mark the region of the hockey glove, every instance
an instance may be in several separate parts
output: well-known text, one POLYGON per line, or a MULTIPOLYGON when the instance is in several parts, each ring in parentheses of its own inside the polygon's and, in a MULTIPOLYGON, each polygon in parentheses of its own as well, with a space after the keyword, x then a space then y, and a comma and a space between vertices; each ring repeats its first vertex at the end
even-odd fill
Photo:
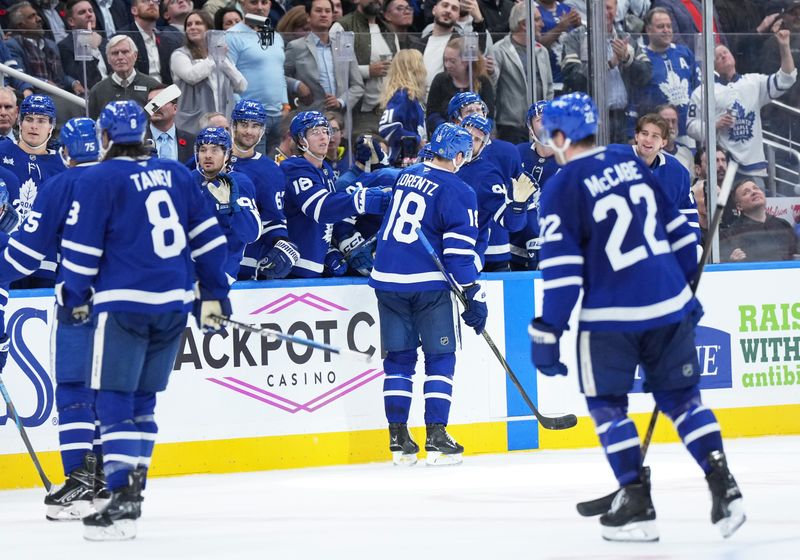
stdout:
POLYGON ((360 233, 356 231, 352 236, 346 239, 339 244, 339 249, 344 255, 351 269, 355 270, 363 276, 369 276, 373 266, 374 256, 374 252, 376 241, 374 238, 368 242, 365 241, 360 233))
POLYGON ((513 212, 519 214, 523 213, 527 211, 528 201, 537 189, 537 185, 527 173, 523 172, 518 178, 512 180, 512 194, 513 200, 511 206, 513 212))
POLYGON ((93 290, 89 295, 85 303, 72 307, 65 306, 64 283, 62 282, 55 285, 56 305, 56 316, 59 323, 76 326, 83 325, 89 322, 92 311, 92 304, 93 290))
POLYGON ((568 371, 566 366, 560 362, 560 338, 562 331, 556 329, 537 318, 529 325, 528 332, 532 342, 531 349, 531 357, 534 365, 540 372, 547 376, 566 375, 568 371))
POLYGON ((205 301, 197 299, 194 302, 194 308, 193 312, 198 326, 205 334, 222 331, 223 327, 215 317, 222 317, 227 319, 232 313, 230 299, 226 298, 221 300, 209 300, 205 301))
POLYGON ((324 267, 330 274, 330 275, 335 277, 342 276, 347 272, 348 267, 347 262, 342 253, 335 249, 331 248, 327 253, 324 262, 324 267))
POLYGON ((6 365, 9 351, 10 343, 10 339, 8 335, 4 334, 0 339, 0 372, 1 374, 6 365))
POLYGON ((13 205, 6 203, 0 210, 0 231, 7 233, 9 233, 15 229, 19 222, 19 215, 13 205))
POLYGON ((367 171, 372 171, 389 166, 388 155, 382 149, 379 141, 369 135, 363 135, 358 138, 355 151, 356 153, 355 158, 356 162, 361 163, 367 171))
POLYGON ((354 193, 355 206, 358 214, 366 214, 383 215, 391 202, 392 194, 390 190, 384 190, 379 187, 374 187, 370 188, 363 188, 357 189, 354 193))
POLYGON ((239 188, 235 179, 227 173, 220 173, 216 179, 218 186, 209 181, 207 185, 208 190, 217 201, 216 208, 218 213, 224 215, 233 214, 242 211, 237 202, 239 195, 239 188))
POLYGON ((486 293, 480 283, 475 283, 468 286, 463 286, 464 294, 467 301, 466 310, 460 315, 467 325, 475 330, 476 334, 480 335, 484 330, 488 315, 488 308, 486 304, 486 293))
POLYGON ((291 271, 292 267, 296 264, 300 257, 299 251, 296 245, 284 239, 280 239, 275 244, 272 249, 270 249, 265 258, 260 261, 257 268, 256 279, 260 276, 266 279, 276 279, 286 277, 291 271))

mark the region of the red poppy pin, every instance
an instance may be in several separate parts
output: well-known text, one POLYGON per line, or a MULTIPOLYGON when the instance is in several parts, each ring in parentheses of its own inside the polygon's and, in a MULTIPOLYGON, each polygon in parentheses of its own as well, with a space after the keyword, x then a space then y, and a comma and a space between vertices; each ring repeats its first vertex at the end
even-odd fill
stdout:
POLYGON ((7 11, 7 10, 0 8, 0 16, 6 16, 8 12, 7 11))
POLYGON ((178 140, 178 144, 181 146, 185 146, 187 145, 187 141, 183 138, 179 138, 178 140))
POLYGON ((65 18, 66 17, 66 13, 65 10, 59 10, 59 12, 58 12, 61 18, 65 18))

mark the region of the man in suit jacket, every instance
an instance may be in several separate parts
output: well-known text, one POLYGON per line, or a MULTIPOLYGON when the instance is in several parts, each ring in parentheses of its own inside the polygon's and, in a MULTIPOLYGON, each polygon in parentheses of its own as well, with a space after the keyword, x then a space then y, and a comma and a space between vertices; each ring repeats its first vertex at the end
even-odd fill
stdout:
MULTIPOLYGON (((147 129, 145 138, 153 141, 157 156, 163 159, 170 159, 182 162, 189 160, 193 155, 195 135, 182 130, 178 130, 175 125, 175 116, 177 112, 177 98, 162 106, 149 117, 150 123, 147 129)), ((151 100, 165 89, 165 85, 160 85, 148 92, 148 101, 151 100)))
POLYGON ((97 30, 103 32, 106 38, 110 37, 116 34, 117 30, 133 24, 130 0, 90 0, 92 4, 97 21, 97 30))
POLYGON ((159 7, 161 1, 147 0, 132 0, 131 11, 134 17, 134 24, 118 30, 118 33, 123 33, 129 35, 136 45, 139 53, 139 57, 136 63, 136 70, 168 85, 173 83, 170 68, 170 57, 173 51, 182 46, 183 40, 179 32, 170 27, 161 29, 156 28, 156 24, 160 16, 159 7))
MULTIPOLYGON (((509 19, 509 26, 512 32, 490 48, 488 54, 494 57, 495 63, 494 71, 491 77, 495 90, 495 118, 499 138, 514 143, 528 142, 528 132, 525 117, 528 101, 526 82, 525 59, 520 55, 526 51, 528 42, 528 35, 524 3, 520 2, 512 8, 509 19)), ((547 48, 537 42, 535 47, 536 59, 536 99, 550 99, 554 96, 552 75, 547 48)), ((534 7, 536 33, 537 37, 544 26, 538 8, 534 7)))
POLYGON ((319 111, 332 110, 343 111, 346 106, 353 108, 364 94, 364 84, 356 60, 336 64, 329 35, 333 11, 331 0, 313 0, 305 6, 308 14, 308 24, 311 30, 306 36, 292 41, 287 45, 284 65, 285 75, 293 77, 304 83, 310 89, 310 95, 298 100, 303 110, 315 110, 319 111), (346 89, 344 79, 345 65, 349 75, 346 89))
POLYGON ((105 37, 95 31, 96 27, 96 15, 90 0, 70 0, 67 5, 67 23, 70 30, 92 30, 92 35, 90 41, 93 59, 85 62, 86 66, 86 79, 89 84, 83 83, 83 63, 75 60, 74 39, 72 32, 58 44, 62 66, 66 75, 73 76, 81 82, 85 88, 89 89, 102 80, 109 72, 109 66, 104 54, 107 41, 105 37))

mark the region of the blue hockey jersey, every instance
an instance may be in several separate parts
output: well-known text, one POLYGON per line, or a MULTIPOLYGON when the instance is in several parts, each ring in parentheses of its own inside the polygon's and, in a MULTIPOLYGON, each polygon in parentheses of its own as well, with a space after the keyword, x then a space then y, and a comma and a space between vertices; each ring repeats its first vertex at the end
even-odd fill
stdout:
MULTIPOLYGON (((354 166, 335 181, 335 191, 352 193, 356 188, 367 188, 376 187, 391 188, 402 171, 401 169, 388 167, 369 172, 365 172, 354 166)), ((333 230, 333 239, 337 241, 337 245, 352 237, 357 231, 365 241, 377 234, 385 216, 365 214, 357 217, 349 217, 335 224, 333 230)))
MULTIPOLYGON (((208 182, 200 172, 196 170, 191 173, 195 184, 199 186, 209 209, 216 217, 227 240, 227 257, 224 269, 230 284, 236 280, 245 247, 260 237, 262 224, 255 202, 256 191, 252 181, 244 173, 232 172, 228 176, 235 181, 238 188, 238 194, 236 201, 240 210, 234 213, 224 214, 217 211, 217 201, 208 188, 208 182)), ((212 185, 217 186, 219 181, 211 181, 212 185)))
POLYGON ((66 168, 59 155, 54 150, 49 150, 47 154, 28 154, 10 140, 2 140, 0 144, 0 163, 14 174, 20 182, 13 190, 9 189, 10 200, 19 213, 21 219, 25 219, 37 195, 39 189, 47 179, 59 173, 63 172, 66 168))
POLYGON ((292 277, 320 277, 324 270, 324 259, 330 247, 333 225, 346 218, 364 213, 363 198, 356 193, 335 192, 333 171, 327 162, 323 162, 321 168, 316 167, 302 156, 293 156, 282 162, 280 166, 286 176, 285 212, 289 238, 299 248, 300 258, 292 270, 292 277))
MULTIPOLYGON (((44 182, 37 195, 25 219, 11 236, 0 232, 0 247, 4 248, 3 257, 0 261, 0 283, 7 283, 30 275, 41 267, 46 267, 56 276, 57 253, 60 244, 63 227, 72 203, 75 185, 80 181, 84 173, 97 164, 92 162, 80 164, 54 176, 44 182)), ((61 268, 57 270, 60 278, 61 268)))
POLYGON ((139 159, 121 157, 105 161, 86 171, 76 186, 70 212, 65 224, 62 243, 62 259, 65 305, 73 307, 88 301, 93 286, 95 312, 112 311, 159 313, 189 310, 195 297, 193 289, 195 278, 199 279, 200 294, 203 299, 221 299, 227 297, 229 286, 223 270, 226 257, 226 238, 187 168, 178 162, 147 157, 139 159))
POLYGON ((254 185, 256 206, 261 220, 262 233, 257 241, 246 246, 244 252, 239 273, 240 279, 252 279, 255 274, 257 264, 273 247, 276 241, 288 238, 285 216, 283 210, 283 201, 285 189, 285 176, 280 167, 270 159, 256 151, 253 156, 249 158, 231 157, 230 164, 231 170, 247 175, 254 185))
POLYGON ((379 122, 379 133, 386 141, 389 147, 389 160, 396 163, 399 159, 401 154, 401 139, 405 136, 415 137, 417 147, 423 141, 427 139, 425 124, 425 112, 419 101, 410 99, 406 89, 400 89, 395 92, 388 102, 379 122))
POLYGON ((416 230, 420 226, 447 270, 459 284, 464 285, 477 281, 480 263, 475 251, 477 235, 477 199, 474 190, 454 174, 428 162, 410 166, 398 177, 389 210, 378 234, 375 260, 369 283, 372 288, 389 291, 417 291, 448 290, 448 284, 419 239, 416 230))
POLYGON ((579 320, 582 330, 635 331, 654 328, 681 320, 695 305, 688 283, 695 273, 697 266, 696 233, 674 204, 666 197, 652 174, 627 146, 610 146, 587 151, 571 161, 549 180, 540 200, 540 225, 543 242, 540 253, 544 292, 542 320, 558 329, 565 329, 582 287, 584 294, 579 320))

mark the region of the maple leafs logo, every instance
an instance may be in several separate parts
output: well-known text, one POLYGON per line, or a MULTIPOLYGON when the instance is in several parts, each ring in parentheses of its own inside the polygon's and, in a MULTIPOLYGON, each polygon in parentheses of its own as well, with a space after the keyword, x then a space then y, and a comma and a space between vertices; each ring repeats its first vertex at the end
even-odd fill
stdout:
POLYGON ((19 193, 19 198, 13 201, 12 203, 17 209, 20 214, 21 219, 25 219, 33 204, 38 192, 37 186, 33 179, 30 178, 21 185, 19 193))
POLYGON ((686 78, 681 79, 675 71, 669 70, 667 73, 667 79, 658 85, 660 90, 667 100, 667 103, 677 106, 683 106, 689 104, 689 84, 686 78))
POLYGON ((753 139, 753 131, 755 120, 755 111, 747 111, 742 104, 737 100, 730 109, 732 109, 736 120, 734 125, 729 132, 729 137, 732 142, 743 143, 753 139))

